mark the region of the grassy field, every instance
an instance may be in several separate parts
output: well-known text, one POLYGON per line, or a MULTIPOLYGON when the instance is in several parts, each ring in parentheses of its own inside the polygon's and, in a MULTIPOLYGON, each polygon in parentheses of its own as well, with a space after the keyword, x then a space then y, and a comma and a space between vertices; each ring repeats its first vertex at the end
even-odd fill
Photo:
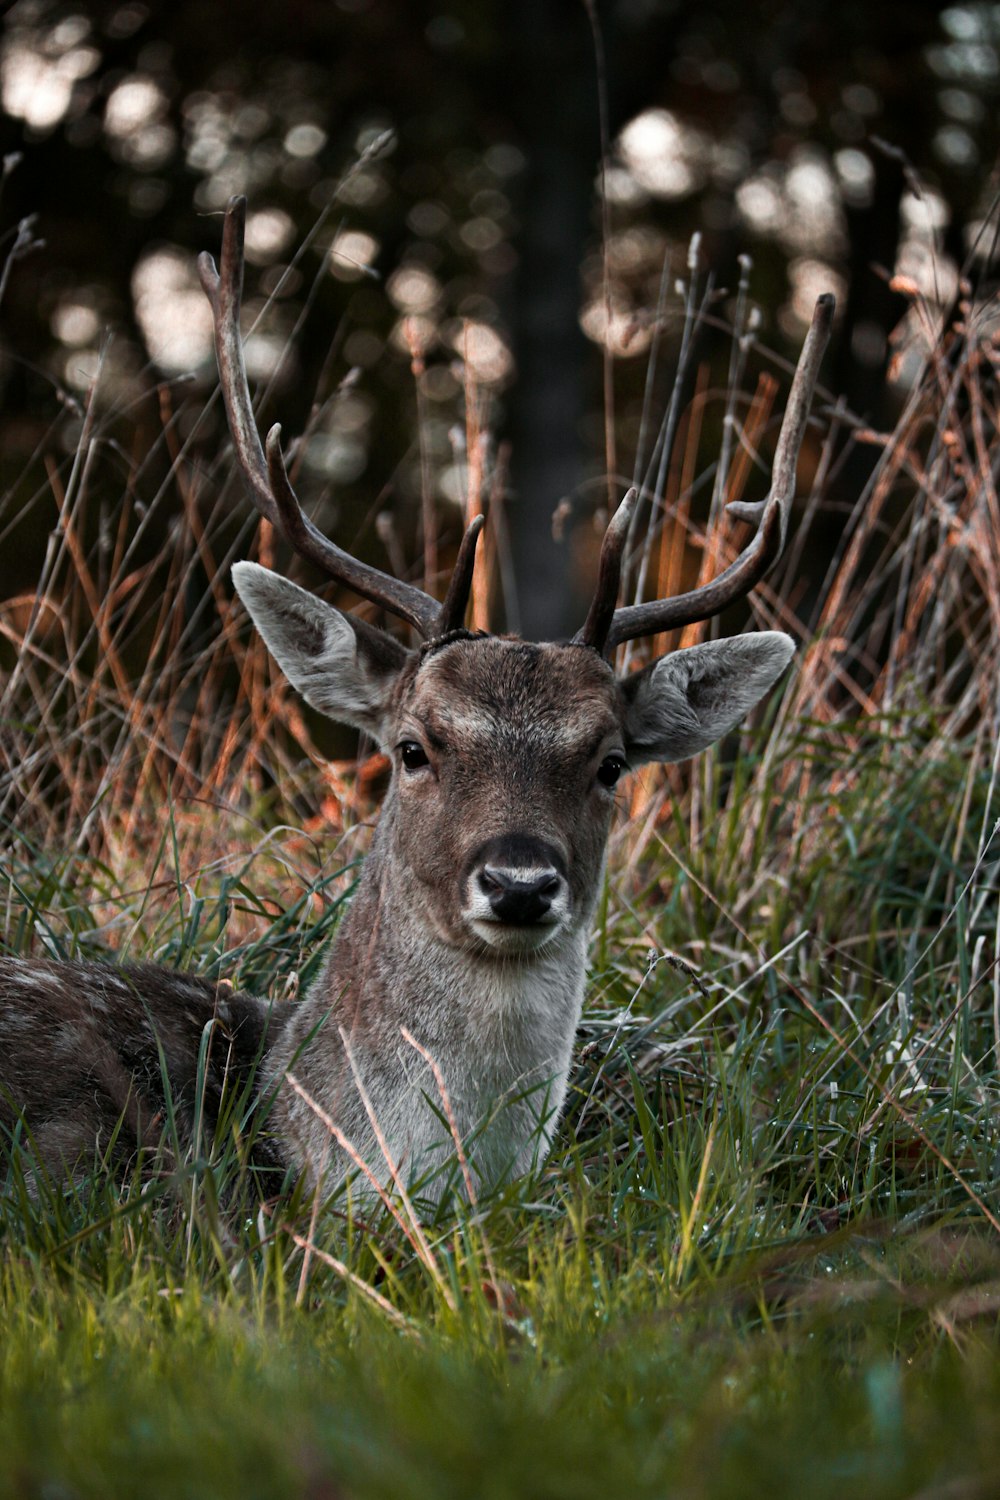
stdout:
MULTIPOLYGON (((97 1170, 70 1188, 33 1175, 25 1141, 0 1163, 0 1494, 16 1496, 603 1497, 974 1497, 1000 1494, 1000 1193, 998 908, 1000 557, 996 352, 963 309, 934 341, 894 434, 854 433, 843 412, 826 421, 804 524, 830 525, 822 497, 847 441, 877 446, 875 477, 819 550, 794 541, 786 571, 755 602, 760 621, 790 627, 803 642, 795 671, 763 721, 691 767, 648 774, 624 793, 600 916, 569 1112, 549 1163, 488 1201, 360 1222, 344 1201, 261 1200, 246 1162, 247 1123, 240 1099, 196 1155, 122 1185, 97 1170)), ((309 721, 232 617, 226 567, 252 540, 221 521, 240 501, 165 420, 161 446, 128 466, 97 388, 70 460, 29 471, 0 514, 0 540, 8 540, 30 494, 54 527, 36 592, 0 605, 0 852, 6 952, 143 957, 291 997, 309 982, 362 857, 382 772, 375 758, 354 769, 321 757, 309 721), (187 517, 165 554, 142 551, 142 532, 154 515, 187 517)), ((650 527, 650 577, 677 568, 673 520, 690 498, 679 482, 650 527)), ((736 463, 712 488, 733 499, 743 483, 736 463)), ((917 338, 930 313, 914 302, 917 338)))

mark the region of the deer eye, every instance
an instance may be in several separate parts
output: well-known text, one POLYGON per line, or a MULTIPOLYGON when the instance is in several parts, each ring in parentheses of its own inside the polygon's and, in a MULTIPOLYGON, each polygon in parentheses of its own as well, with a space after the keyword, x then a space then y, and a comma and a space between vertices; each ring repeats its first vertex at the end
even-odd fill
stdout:
POLYGON ((404 768, 409 771, 415 771, 429 764, 428 758, 420 743, 413 741, 403 741, 399 747, 404 768))
POLYGON ((618 753, 613 753, 605 757, 598 769, 597 774, 598 779, 605 787, 612 788, 616 785, 621 775, 626 770, 626 763, 623 757, 618 753))

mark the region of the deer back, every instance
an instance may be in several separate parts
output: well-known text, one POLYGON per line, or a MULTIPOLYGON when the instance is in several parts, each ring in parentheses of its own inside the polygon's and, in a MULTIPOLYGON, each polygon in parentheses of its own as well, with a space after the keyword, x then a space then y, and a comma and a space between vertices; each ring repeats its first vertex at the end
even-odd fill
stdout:
POLYGON ((0 1124, 7 1133, 22 1119, 35 1154, 56 1175, 104 1156, 110 1144, 115 1167, 128 1166, 140 1149, 160 1142, 169 1110, 181 1148, 190 1146, 196 1113, 210 1135, 225 1087, 241 1087, 251 1078, 280 1027, 269 1003, 243 991, 148 964, 115 967, 91 962, 57 962, 0 958, 0 1124))

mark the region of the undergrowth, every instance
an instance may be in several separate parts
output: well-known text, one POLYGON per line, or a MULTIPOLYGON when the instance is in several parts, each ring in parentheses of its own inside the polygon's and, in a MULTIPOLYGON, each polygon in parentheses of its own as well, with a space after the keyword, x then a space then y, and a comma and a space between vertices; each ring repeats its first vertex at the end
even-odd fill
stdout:
MULTIPOLYGON (((22 1135, 5 1151, 0 1184, 0 1489, 19 1495, 839 1495, 990 1494, 999 1488, 996 1316, 1000 1301, 997 672, 1000 613, 996 353, 968 301, 924 342, 924 366, 893 434, 866 433, 840 408, 825 411, 808 460, 813 480, 785 573, 758 594, 756 612, 800 638, 798 666, 762 720, 692 766, 648 773, 631 785, 615 831, 567 1114, 553 1154, 538 1172, 475 1203, 452 1200, 420 1216, 359 1217, 348 1195, 319 1207, 298 1188, 273 1194, 247 1168, 247 1101, 231 1099, 212 1139, 139 1166, 124 1182, 98 1164, 70 1185, 48 1179, 22 1135), (808 531, 829 523, 826 493, 845 452, 860 443, 878 450, 872 478, 830 545, 809 552, 808 531)), ((194 420, 182 442, 164 400, 165 482, 156 449, 121 474, 120 414, 103 408, 97 384, 72 458, 26 474, 0 509, 0 540, 22 522, 27 494, 54 525, 36 591, 0 602, 0 839, 4 951, 61 958, 152 959, 292 1001, 311 980, 362 859, 385 767, 328 761, 303 713, 234 616, 226 567, 255 544, 232 526, 224 453, 206 459, 194 420), (155 515, 186 518, 154 555, 135 544, 155 515)), ((649 503, 630 563, 633 587, 665 590, 725 565, 722 508, 751 478, 742 454, 704 468, 693 418, 675 431, 641 436, 635 474, 649 503), (690 511, 710 491, 706 541, 690 511)), ((751 453, 767 443, 772 381, 755 400, 724 392, 751 453)), ((693 328, 712 311, 693 276, 684 313, 693 328)), ((931 313, 913 300, 912 326, 928 329, 931 313)), ((742 372, 749 332, 734 329, 742 372)))

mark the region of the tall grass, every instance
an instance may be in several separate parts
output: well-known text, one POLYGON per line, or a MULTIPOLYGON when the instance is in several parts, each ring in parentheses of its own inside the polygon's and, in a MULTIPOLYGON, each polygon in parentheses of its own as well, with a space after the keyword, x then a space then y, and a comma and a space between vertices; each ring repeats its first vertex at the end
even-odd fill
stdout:
MULTIPOLYGON (((821 409, 803 468, 807 491, 785 564, 752 601, 759 623, 789 629, 802 643, 794 674, 757 723, 696 763, 638 777, 616 825, 567 1120, 546 1166, 485 1200, 359 1218, 347 1196, 321 1210, 298 1195, 264 1198, 246 1170, 238 1099, 209 1139, 124 1183, 100 1169, 69 1186, 44 1177, 24 1140, 7 1154, 0 1196, 0 1437, 14 1493, 419 1494, 916 1494, 957 1477, 980 1495, 996 1484, 1000 987, 996 847, 1000 564, 996 349, 969 292, 943 327, 912 290, 908 328, 922 359, 893 433, 868 432, 840 405, 821 409), (860 446, 876 458, 864 491, 845 508, 829 499, 860 446)), ((36 588, 1 602, 0 806, 5 948, 15 953, 150 958, 291 998, 308 983, 354 878, 380 790, 381 762, 329 762, 316 745, 319 732, 234 614, 227 564, 252 553, 284 566, 266 529, 254 536, 222 450, 212 456, 162 392, 160 438, 138 457, 96 384, 68 462, 41 451, 0 507, 0 543, 36 514, 51 531, 36 588)), ((767 449, 785 370, 768 368, 745 396, 752 342, 739 302, 728 388, 666 401, 662 436, 643 430, 635 468, 649 503, 631 555, 632 588, 667 590, 718 571, 732 542, 721 508, 755 482, 751 455, 767 449), (705 431, 728 417, 721 457, 707 454, 705 431)), ((692 329, 711 312, 693 276, 686 311, 692 329)))

